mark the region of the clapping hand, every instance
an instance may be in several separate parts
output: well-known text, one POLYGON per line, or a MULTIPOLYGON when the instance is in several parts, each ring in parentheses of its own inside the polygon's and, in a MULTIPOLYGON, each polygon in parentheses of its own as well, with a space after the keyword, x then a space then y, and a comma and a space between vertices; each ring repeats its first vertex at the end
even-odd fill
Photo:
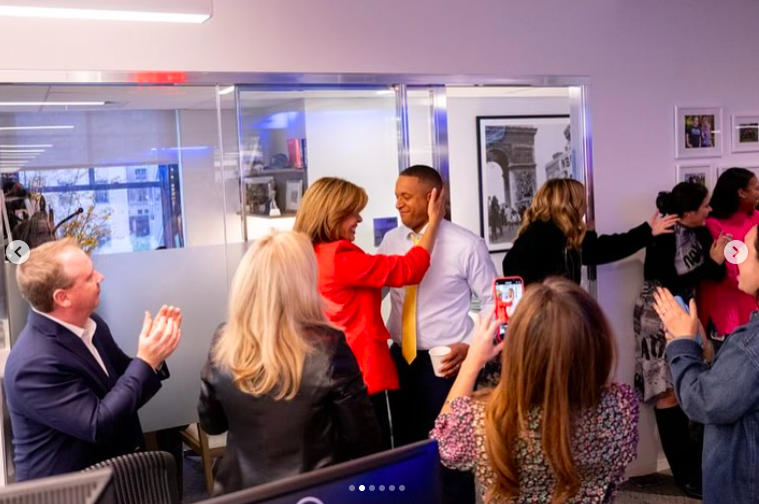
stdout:
POLYGON ((655 300, 653 307, 660 318, 665 328, 665 336, 668 341, 680 337, 687 337, 694 339, 698 331, 699 325, 695 300, 691 298, 689 308, 690 313, 686 312, 678 303, 668 289, 664 288, 658 287, 653 295, 655 300))
POLYGON ((170 356, 176 349, 181 339, 181 324, 182 318, 180 309, 176 307, 163 305, 153 320, 150 313, 146 310, 142 329, 139 337, 137 357, 144 361, 154 369, 159 369, 164 360, 170 356))

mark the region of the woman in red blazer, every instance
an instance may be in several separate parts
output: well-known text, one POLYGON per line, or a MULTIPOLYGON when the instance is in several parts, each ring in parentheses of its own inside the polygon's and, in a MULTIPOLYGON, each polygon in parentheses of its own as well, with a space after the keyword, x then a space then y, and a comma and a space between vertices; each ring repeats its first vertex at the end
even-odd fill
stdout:
POLYGON ((390 433, 385 390, 399 389, 398 376, 388 348, 389 335, 381 315, 382 288, 419 284, 430 265, 430 258, 438 228, 444 214, 444 198, 434 190, 428 203, 429 224, 419 243, 403 256, 370 255, 354 244, 356 227, 362 220, 360 214, 369 200, 364 189, 343 179, 326 177, 318 180, 310 186, 301 200, 293 230, 307 234, 314 245, 319 271, 319 288, 327 306, 327 315, 331 321, 345 332, 347 341, 359 364, 383 432, 383 443, 389 448, 390 433))

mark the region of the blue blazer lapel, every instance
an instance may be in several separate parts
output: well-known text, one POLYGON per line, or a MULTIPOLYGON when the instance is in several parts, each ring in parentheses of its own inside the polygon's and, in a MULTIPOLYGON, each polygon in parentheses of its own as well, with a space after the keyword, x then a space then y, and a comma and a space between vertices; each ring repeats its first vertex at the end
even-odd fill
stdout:
POLYGON ((28 322, 36 328, 39 333, 48 337, 53 337, 80 365, 86 369, 93 378, 102 386, 106 393, 111 387, 110 379, 104 372, 95 358, 80 338, 65 327, 31 310, 30 309, 28 322))
POLYGON ((93 344, 97 350, 108 372, 107 378, 111 384, 115 383, 119 377, 119 374, 115 367, 111 359, 111 348, 107 348, 104 344, 104 338, 98 336, 102 329, 101 325, 98 323, 98 327, 93 338, 93 344))

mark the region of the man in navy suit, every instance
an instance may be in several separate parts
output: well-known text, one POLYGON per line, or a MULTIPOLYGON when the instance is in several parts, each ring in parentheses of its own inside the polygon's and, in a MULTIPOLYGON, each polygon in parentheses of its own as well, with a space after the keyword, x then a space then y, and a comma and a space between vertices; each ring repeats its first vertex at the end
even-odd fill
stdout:
POLYGON ((178 308, 163 306, 154 320, 146 311, 136 358, 130 358, 117 346, 106 323, 93 312, 99 304, 100 284, 105 277, 95 270, 91 260, 71 238, 48 243, 32 250, 29 259, 17 269, 16 278, 22 294, 31 306, 27 324, 10 353, 5 370, 5 388, 12 424, 16 471, 16 479, 20 481, 80 470, 103 460, 135 451, 143 446, 142 432, 137 412, 160 388, 162 379, 169 376, 163 362, 176 348, 181 338, 181 315, 178 308))

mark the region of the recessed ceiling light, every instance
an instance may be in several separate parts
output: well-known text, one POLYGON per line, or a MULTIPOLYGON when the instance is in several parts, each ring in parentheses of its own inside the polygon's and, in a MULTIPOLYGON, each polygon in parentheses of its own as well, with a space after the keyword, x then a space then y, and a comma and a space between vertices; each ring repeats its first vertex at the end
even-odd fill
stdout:
POLYGON ((17 106, 21 107, 40 106, 100 106, 105 105, 106 101, 87 101, 69 102, 47 101, 43 102, 35 101, 29 102, 0 102, 0 106, 9 107, 17 106))
POLYGON ((209 14, 195 13, 176 13, 115 10, 38 7, 4 6, 0 6, 0 16, 43 18, 64 19, 95 20, 126 21, 157 22, 182 23, 189 23, 200 24, 211 18, 209 14))
POLYGON ((218 93, 220 95, 226 95, 231 93, 235 90, 235 86, 233 85, 220 90, 218 93))
POLYGON ((4 127, 0 127, 0 131, 21 130, 39 130, 50 129, 57 130, 68 129, 72 129, 75 127, 72 125, 50 125, 48 126, 22 126, 4 127))
POLYGON ((12 149, 14 150, 8 149, 0 149, 0 153, 6 154, 10 154, 33 153, 41 153, 45 151, 44 149, 12 149))

